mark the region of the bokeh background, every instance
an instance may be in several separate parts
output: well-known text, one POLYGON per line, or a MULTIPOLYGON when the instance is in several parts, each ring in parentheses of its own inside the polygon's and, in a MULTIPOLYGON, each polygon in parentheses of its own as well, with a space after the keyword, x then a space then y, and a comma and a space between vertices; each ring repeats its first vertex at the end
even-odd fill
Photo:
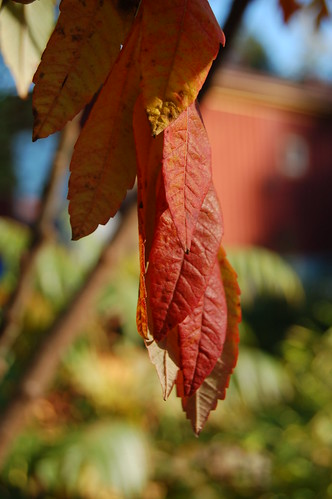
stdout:
MULTIPOLYGON (((121 220, 121 216, 82 241, 71 243, 67 210, 68 150, 79 125, 75 122, 65 137, 59 135, 31 143, 31 95, 24 101, 17 96, 12 76, 0 59, 0 300, 2 329, 7 319, 4 311, 23 273, 28 273, 27 287, 0 343, 1 362, 0 427, 9 411, 21 410, 18 425, 3 456, 0 490, 0 498, 106 499, 111 498, 207 498, 311 499, 332 497, 332 239, 331 235, 332 119, 332 18, 320 16, 321 2, 308 2, 285 23, 278 0, 250 0, 230 39, 221 62, 201 101, 202 112, 212 145, 214 177, 224 214, 225 243, 229 258, 239 276, 243 314, 239 360, 224 402, 214 411, 199 438, 195 438, 174 394, 164 403, 156 374, 136 330, 135 319, 138 279, 138 261, 135 224, 128 230, 132 236, 103 286, 99 289, 93 306, 78 307, 72 319, 72 330, 77 331, 50 353, 45 350, 55 327, 99 261, 121 220), (41 392, 23 384, 43 354, 46 359, 39 375, 52 381, 41 392), (50 215, 40 221, 40 210, 49 191, 51 172, 58 174, 51 184, 53 192, 50 215), (56 153, 62 150, 62 167, 56 153)), ((221 26, 226 23, 233 1, 210 1, 221 26)), ((326 2, 327 13, 331 11, 331 2, 326 2)))

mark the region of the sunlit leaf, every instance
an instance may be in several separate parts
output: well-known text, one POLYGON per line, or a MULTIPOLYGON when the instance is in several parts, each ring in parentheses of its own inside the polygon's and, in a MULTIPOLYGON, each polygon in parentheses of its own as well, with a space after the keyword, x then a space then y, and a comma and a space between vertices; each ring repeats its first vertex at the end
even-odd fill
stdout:
POLYGON ((166 198, 182 247, 185 251, 190 248, 192 236, 194 232, 199 212, 211 182, 211 152, 208 137, 195 103, 193 103, 165 131, 164 136, 163 170, 166 198))
POLYGON ((178 324, 182 322, 198 303, 204 293, 214 265, 222 234, 222 223, 219 204, 212 184, 204 201, 197 222, 189 252, 185 253, 179 242, 176 229, 169 209, 165 210, 160 217, 155 231, 155 235, 149 258, 149 265, 146 278, 148 297, 148 305, 151 311, 151 318, 149 315, 149 327, 155 339, 159 341, 170 330, 178 324))
POLYGON ((1 51, 5 61, 12 73, 19 96, 23 98, 27 96, 32 80, 33 75, 40 60, 41 55, 45 47, 54 24, 54 5, 53 0, 42 0, 28 5, 16 4, 8 1, 1 9, 0 22, 0 41, 1 51))
MULTIPOLYGON (((120 51, 120 46, 123 42, 131 24, 133 16, 133 10, 121 16, 111 0, 106 1, 92 0, 81 1, 73 0, 62 0, 60 7, 61 12, 57 24, 48 44, 34 78, 35 88, 33 96, 34 116, 34 140, 48 135, 60 129, 82 109, 90 100, 104 82, 120 51)), ((43 4, 43 0, 35 4, 43 4)))
POLYGON ((238 348, 239 336, 238 325, 241 319, 241 313, 239 295, 240 291, 237 282, 237 277, 235 272, 227 260, 226 256, 223 249, 221 249, 219 255, 220 268, 225 292, 228 313, 226 337, 221 356, 217 361, 213 370, 194 394, 189 397, 184 397, 184 383, 182 374, 177 381, 178 395, 182 397, 182 404, 188 419, 190 419, 195 433, 199 434, 203 427, 211 410, 216 408, 218 399, 225 399, 226 388, 228 387, 231 374, 236 364, 238 353, 238 348))
POLYGON ((180 363, 183 376, 183 387, 185 396, 190 396, 197 390, 204 380, 212 371, 222 351, 225 338, 227 323, 227 309, 225 295, 219 269, 219 264, 216 260, 215 266, 211 275, 204 295, 197 306, 189 316, 178 326, 181 363, 180 363))
POLYGON ((216 20, 207 0, 168 0, 167 4, 153 0, 143 0, 141 7, 143 16, 141 53, 142 83, 143 97, 154 136, 158 134, 163 130, 189 106, 195 99, 204 82, 213 60, 217 55, 220 43, 224 43, 224 36, 216 20))
POLYGON ((73 239, 78 239, 94 231, 98 225, 107 223, 110 217, 114 216, 127 192, 134 184, 136 173, 135 147, 132 124, 133 109, 139 90, 139 75, 134 55, 139 46, 139 23, 137 23, 101 91, 76 144, 70 168, 71 172, 68 197, 70 201, 69 210, 73 235, 73 239))

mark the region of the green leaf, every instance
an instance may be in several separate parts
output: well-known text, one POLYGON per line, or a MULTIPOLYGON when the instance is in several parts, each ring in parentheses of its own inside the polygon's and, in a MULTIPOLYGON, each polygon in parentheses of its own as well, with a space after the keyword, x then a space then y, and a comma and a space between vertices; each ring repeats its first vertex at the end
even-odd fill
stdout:
POLYGON ((32 80, 33 75, 40 60, 41 56, 51 32, 54 24, 54 5, 53 0, 43 0, 29 5, 15 4, 11 2, 6 3, 1 10, 0 23, 0 44, 3 57, 13 76, 19 96, 23 98, 27 96, 32 80))

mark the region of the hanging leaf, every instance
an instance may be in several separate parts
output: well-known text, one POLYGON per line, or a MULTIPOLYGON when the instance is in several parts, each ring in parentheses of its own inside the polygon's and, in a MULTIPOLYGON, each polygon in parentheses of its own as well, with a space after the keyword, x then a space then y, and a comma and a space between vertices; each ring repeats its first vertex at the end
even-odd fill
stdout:
POLYGON ((145 281, 146 267, 153 238, 158 177, 160 177, 162 160, 163 140, 161 136, 154 139, 151 136, 150 129, 146 114, 143 105, 141 95, 135 104, 133 122, 136 149, 137 169, 137 197, 139 236, 140 271, 139 290, 136 319, 138 332, 145 338, 149 337, 148 336, 147 304, 146 306, 147 295, 145 281))
POLYGON ((140 267, 139 288, 139 292, 137 304, 136 317, 136 322, 138 333, 144 338, 148 338, 148 326, 147 307, 146 302, 147 298, 147 294, 145 282, 146 265, 145 264, 145 244, 143 238, 141 234, 139 234, 139 253, 140 267))
POLYGON ((33 75, 35 71, 54 25, 54 5, 53 0, 43 0, 29 5, 25 5, 8 2, 2 6, 0 18, 0 44, 3 57, 13 76, 19 96, 25 98, 28 94, 31 84, 33 75))
POLYGON ((162 163, 163 147, 163 136, 152 138, 149 125, 141 96, 137 100, 134 110, 133 122, 136 150, 137 168, 138 213, 139 230, 145 245, 145 263, 147 263, 150 252, 154 231, 154 226, 156 213, 157 193, 159 190, 162 163))
POLYGON ((194 394, 189 397, 184 397, 184 381, 182 373, 178 376, 177 383, 177 388, 178 396, 182 397, 182 405, 187 417, 191 422, 195 433, 199 434, 203 427, 211 410, 216 408, 218 399, 224 399, 230 378, 237 361, 239 336, 238 325, 241 320, 241 313, 239 296, 240 292, 237 282, 237 276, 227 259, 224 251, 221 247, 219 254, 219 262, 225 293, 228 313, 226 337, 222 353, 210 375, 206 378, 194 394))
POLYGON ((323 20, 327 18, 331 15, 327 5, 326 0, 312 0, 311 5, 312 7, 317 9, 318 7, 318 12, 316 16, 316 25, 318 29, 320 25, 323 20))
POLYGON ((165 400, 169 397, 177 377, 179 361, 178 336, 177 328, 173 328, 164 339, 158 342, 150 336, 145 342, 151 362, 155 365, 162 388, 163 396, 165 400))
MULTIPOLYGON (((151 312, 149 316, 149 327, 155 339, 159 341, 172 329, 178 324, 182 322, 198 303, 204 293, 215 262, 215 258, 220 244, 222 233, 222 223, 219 205, 212 183, 200 211, 189 253, 184 252, 179 242, 176 229, 172 218, 169 209, 165 210, 160 217, 155 230, 155 235, 149 258, 149 265, 146 277, 148 300, 148 306, 151 312)), ((162 202, 162 196, 158 195, 158 202, 162 202)))
POLYGON ((70 168, 71 172, 68 197, 70 201, 69 210, 73 235, 73 239, 78 239, 94 231, 99 224, 106 224, 110 217, 115 215, 128 189, 132 188, 135 180, 136 172, 135 146, 132 125, 133 108, 139 91, 139 73, 136 64, 135 52, 139 47, 140 25, 138 19, 129 38, 100 93, 76 144, 70 168))
POLYGON ((181 362, 181 368, 183 375, 183 390, 185 396, 190 396, 197 390, 204 380, 212 371, 222 351, 225 338, 227 323, 227 309, 224 289, 221 279, 219 265, 217 259, 211 275, 204 295, 197 306, 189 316, 178 326, 179 332, 179 339, 181 362))
POLYGON ((133 8, 128 13, 120 15, 119 10, 115 8, 112 1, 87 0, 83 1, 71 0, 62 0, 60 7, 61 12, 56 26, 43 55, 42 60, 34 77, 35 88, 33 96, 34 120, 33 140, 47 136, 59 130, 86 105, 104 82, 119 53, 122 44, 133 20, 133 8))
POLYGON ((283 13, 284 21, 287 23, 294 13, 301 8, 301 5, 296 1, 298 0, 279 0, 279 4, 281 8, 283 13))
POLYGON ((164 136, 163 175, 167 202, 177 231, 178 237, 184 250, 187 251, 191 245, 191 241, 201 207, 211 182, 211 151, 206 131, 197 108, 198 104, 193 103, 165 131, 164 136))
POLYGON ((164 2, 157 2, 153 0, 143 0, 141 7, 143 19, 142 24, 141 65, 142 75, 142 88, 144 101, 153 134, 157 135, 163 130, 185 110, 188 106, 194 102, 205 80, 213 60, 217 55, 220 43, 225 44, 225 38, 216 20, 207 0, 168 0, 166 8, 164 2))

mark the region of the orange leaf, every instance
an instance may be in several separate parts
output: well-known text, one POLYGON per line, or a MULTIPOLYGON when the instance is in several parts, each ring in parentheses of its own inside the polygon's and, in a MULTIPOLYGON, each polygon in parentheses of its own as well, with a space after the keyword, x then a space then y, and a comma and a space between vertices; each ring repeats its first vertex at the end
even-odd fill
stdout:
POLYGON ((143 0, 141 6, 143 19, 141 52, 142 86, 143 96, 153 134, 157 135, 163 130, 191 104, 195 101, 196 97, 204 82, 213 60, 217 55, 220 43, 225 44, 224 36, 216 20, 207 0, 168 0, 167 3, 153 0, 143 0))
POLYGON ((189 397, 184 397, 184 385, 182 373, 178 376, 177 383, 178 396, 182 396, 182 404, 188 419, 190 419, 195 433, 199 434, 203 427, 211 410, 216 408, 218 399, 225 399, 226 388, 228 387, 231 374, 237 362, 239 335, 238 325, 241 320, 241 313, 239 296, 240 292, 237 281, 237 277, 235 272, 227 260, 224 250, 221 248, 218 256, 223 283, 226 296, 228 315, 226 337, 222 353, 210 375, 204 381, 195 393, 189 397))
POLYGON ((211 182, 211 151, 206 131, 197 108, 198 104, 193 103, 180 115, 178 119, 167 128, 164 133, 163 175, 167 202, 182 246, 185 251, 189 249, 197 220, 201 207, 211 182))
POLYGON ((129 38, 100 93, 76 144, 71 164, 71 175, 69 185, 69 210, 73 235, 73 239, 78 239, 94 231, 99 224, 105 224, 117 211, 128 189, 133 186, 136 174, 136 168, 135 147, 132 123, 133 108, 139 91, 139 73, 136 63, 135 53, 139 47, 140 25, 138 21, 133 28, 129 38))
MULTIPOLYGON (((222 223, 219 205, 212 183, 202 206, 197 222, 189 253, 184 252, 178 240, 176 228, 168 208, 161 215, 156 226, 155 235, 149 258, 149 265, 146 278, 149 314, 149 328, 155 339, 159 341, 172 329, 184 320, 197 305, 204 293, 213 268, 220 243, 222 234, 222 223)), ((158 195, 158 202, 163 203, 162 196, 158 195)))
POLYGON ((183 388, 185 396, 190 396, 196 391, 213 369, 222 351, 226 333, 227 321, 227 308, 225 294, 220 274, 219 264, 216 258, 215 265, 207 286, 205 293, 197 307, 193 311, 178 327, 179 331, 179 340, 181 363, 181 368, 183 375, 183 388))
POLYGON ((145 246, 142 235, 139 233, 139 252, 140 266, 139 289, 139 293, 137 305, 136 318, 136 322, 138 333, 144 338, 148 338, 148 329, 147 306, 146 304, 147 296, 145 281, 145 274, 146 270, 145 263, 145 246))
POLYGON ((86 105, 104 82, 120 51, 120 47, 133 20, 134 9, 121 16, 111 1, 87 0, 83 1, 71 0, 62 0, 60 7, 61 12, 56 26, 47 46, 33 80, 36 85, 33 93, 34 125, 33 140, 47 136, 54 132, 59 130, 86 105))

